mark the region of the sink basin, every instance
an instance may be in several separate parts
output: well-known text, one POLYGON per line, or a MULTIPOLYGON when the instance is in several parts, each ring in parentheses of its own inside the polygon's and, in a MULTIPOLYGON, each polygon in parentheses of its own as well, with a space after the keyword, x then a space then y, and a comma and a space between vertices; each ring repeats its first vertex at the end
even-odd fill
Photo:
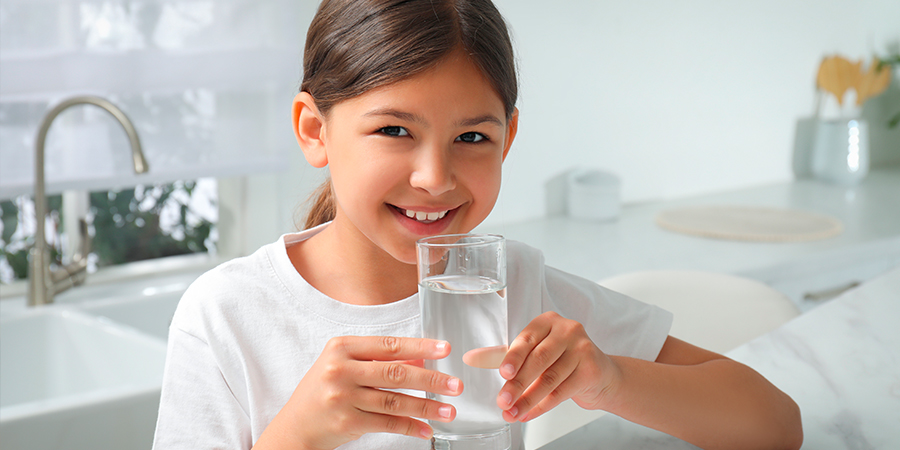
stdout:
POLYGON ((0 319, 0 449, 39 448, 45 449, 149 448, 152 437, 166 352, 165 341, 140 333, 133 329, 116 325, 71 308, 43 307, 0 319))
POLYGON ((181 290, 148 296, 87 302, 78 308, 88 313, 106 318, 116 323, 126 325, 154 337, 164 340, 168 338, 168 329, 178 303, 182 294, 181 290))

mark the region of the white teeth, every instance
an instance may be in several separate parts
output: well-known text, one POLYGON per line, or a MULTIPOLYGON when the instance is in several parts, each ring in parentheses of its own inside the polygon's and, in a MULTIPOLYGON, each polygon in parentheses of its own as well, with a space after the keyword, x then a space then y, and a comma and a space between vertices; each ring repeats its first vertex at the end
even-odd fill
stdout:
POLYGON ((404 210, 405 215, 410 218, 413 218, 418 221, 435 221, 441 219, 445 217, 449 211, 433 212, 427 212, 408 210, 404 210))

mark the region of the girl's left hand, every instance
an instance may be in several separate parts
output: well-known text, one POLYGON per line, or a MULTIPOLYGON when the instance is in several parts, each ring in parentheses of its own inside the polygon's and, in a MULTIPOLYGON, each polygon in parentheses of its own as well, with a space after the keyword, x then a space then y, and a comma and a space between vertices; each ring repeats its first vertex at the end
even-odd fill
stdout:
POLYGON ((599 409, 605 395, 621 376, 618 366, 592 342, 580 323, 565 318, 554 312, 547 312, 535 318, 514 340, 500 367, 500 374, 507 380, 497 398, 497 405, 504 410, 503 417, 508 422, 532 420, 571 397, 581 407, 587 409, 599 409))

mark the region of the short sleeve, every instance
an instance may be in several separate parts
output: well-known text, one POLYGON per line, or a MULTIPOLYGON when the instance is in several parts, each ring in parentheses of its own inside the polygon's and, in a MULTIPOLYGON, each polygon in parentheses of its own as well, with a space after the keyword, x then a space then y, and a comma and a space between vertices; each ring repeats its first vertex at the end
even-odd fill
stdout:
POLYGON ((170 331, 159 413, 153 447, 154 450, 249 449, 252 445, 249 417, 236 400, 215 362, 208 344, 199 338, 173 326, 170 331))
POLYGON ((517 241, 507 241, 508 257, 510 341, 535 317, 543 312, 554 311, 567 318, 581 323, 594 343, 607 354, 632 357, 652 361, 656 359, 668 335, 672 322, 672 314, 662 309, 639 301, 605 288, 594 282, 545 265, 542 252, 517 241))
POLYGON ((652 361, 656 359, 668 335, 672 322, 672 314, 656 306, 644 303, 603 287, 596 283, 567 273, 551 267, 545 267, 545 290, 542 300, 542 311, 555 311, 564 317, 579 321, 585 328, 595 345, 607 354, 632 357, 652 361))

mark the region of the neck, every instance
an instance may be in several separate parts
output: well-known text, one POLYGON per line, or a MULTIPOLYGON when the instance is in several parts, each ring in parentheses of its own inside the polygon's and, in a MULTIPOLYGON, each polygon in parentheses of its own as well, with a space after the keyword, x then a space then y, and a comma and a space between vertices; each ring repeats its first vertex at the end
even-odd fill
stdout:
POLYGON ((336 221, 311 238, 289 249, 288 254, 295 268, 310 285, 331 298, 348 304, 369 305, 388 304, 408 297, 417 292, 417 282, 416 265, 400 262, 375 245, 359 232, 351 232, 341 223, 336 221))

